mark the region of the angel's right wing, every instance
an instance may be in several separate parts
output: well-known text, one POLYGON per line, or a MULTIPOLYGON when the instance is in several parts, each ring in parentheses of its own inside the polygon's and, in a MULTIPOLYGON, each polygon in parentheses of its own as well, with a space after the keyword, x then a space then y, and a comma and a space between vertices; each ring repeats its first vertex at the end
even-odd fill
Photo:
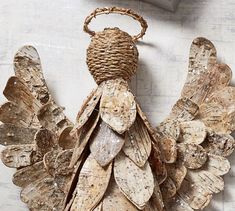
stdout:
POLYGON ((224 182, 222 176, 229 172, 230 166, 229 162, 226 157, 230 155, 233 151, 235 146, 234 138, 230 135, 235 129, 235 88, 229 85, 232 75, 230 68, 224 64, 218 64, 216 58, 216 50, 213 44, 208 40, 204 38, 196 38, 191 45, 189 61, 189 70, 186 82, 181 93, 181 97, 174 106, 169 117, 157 127, 157 131, 162 137, 172 139, 176 141, 177 154, 175 162, 166 164, 167 173, 167 177, 161 185, 161 189, 166 210, 170 210, 179 211, 184 210, 191 211, 205 208, 211 200, 214 193, 222 191, 224 187, 224 182))

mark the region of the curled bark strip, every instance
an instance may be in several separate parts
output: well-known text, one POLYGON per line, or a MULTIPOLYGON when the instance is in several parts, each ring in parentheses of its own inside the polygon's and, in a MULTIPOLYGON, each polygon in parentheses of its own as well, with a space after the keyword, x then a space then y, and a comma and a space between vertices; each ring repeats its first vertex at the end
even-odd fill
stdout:
POLYGON ((51 98, 51 96, 48 89, 44 78, 43 75, 40 59, 37 50, 32 46, 23 46, 23 47, 19 49, 15 55, 14 60, 14 65, 15 75, 21 79, 27 86, 36 99, 40 101, 41 104, 44 104, 48 102, 51 98))
POLYGON ((48 174, 46 170, 42 161, 41 161, 34 164, 18 170, 16 172, 13 176, 13 183, 18 186, 20 187, 24 187, 36 181, 36 180, 40 180, 40 179, 48 176, 48 174))
POLYGON ((144 166, 151 152, 151 139, 147 129, 142 119, 138 116, 137 116, 136 120, 129 130, 125 133, 125 143, 123 149, 124 153, 135 163, 140 167, 144 166))
POLYGON ((181 142, 188 143, 197 144, 201 144, 205 139, 207 135, 207 131, 205 126, 204 123, 198 120, 193 120, 195 121, 184 122, 180 123, 181 135, 180 137, 181 141, 181 142))
POLYGON ((33 158, 35 151, 35 145, 33 144, 29 144, 25 145, 14 145, 8 146, 2 151, 1 158, 3 163, 7 166, 13 168, 18 168, 28 166, 34 163, 34 159, 33 158))
POLYGON ((124 139, 123 135, 121 135, 112 130, 105 122, 101 121, 101 123, 97 125, 97 126, 92 136, 90 144, 90 149, 91 153, 96 160, 101 166, 105 166, 111 162, 121 150, 124 144, 125 139, 124 139))
POLYGON ((4 123, 7 123, 12 124, 19 127, 34 128, 40 128, 40 124, 35 114, 18 106, 18 105, 12 102, 7 102, 0 107, 0 121, 4 123))
POLYGON ((136 117, 136 105, 135 100, 133 94, 129 91, 127 82, 122 79, 117 79, 115 80, 110 80, 106 82, 105 81, 103 92, 101 99, 100 106, 101 117, 103 121, 109 125, 112 129, 121 134, 128 130, 134 122, 136 117))
POLYGON ((206 162, 208 158, 208 156, 206 152, 203 148, 202 146, 194 144, 179 144, 178 147, 179 152, 179 156, 183 159, 184 163, 185 166, 190 169, 197 169, 203 166, 206 162))
POLYGON ((115 180, 120 189, 127 198, 139 209, 143 209, 146 205, 151 197, 153 193, 154 187, 154 180, 152 172, 148 162, 141 168, 140 168, 133 162, 122 152, 120 152, 115 159, 114 166, 114 174, 115 180), (138 182, 141 181, 143 182, 138 182))
POLYGON ((5 123, 7 124, 1 124, 0 127, 0 144, 7 146, 10 145, 17 145, 28 144, 32 144, 34 140, 34 136, 37 131, 37 130, 32 128, 18 127, 13 124, 9 124, 5 123))
POLYGON ((213 133, 210 133, 202 144, 203 147, 206 151, 208 153, 220 156, 226 157, 230 155, 231 155, 234 150, 235 146, 235 142, 234 138, 230 135, 225 135, 221 134, 221 135, 213 133))
POLYGON ((109 181, 111 176, 112 168, 112 163, 111 163, 106 167, 104 168, 99 165, 94 158, 90 155, 85 162, 81 170, 78 181, 76 189, 76 195, 71 208, 71 211, 80 210, 91 210, 95 208, 97 206, 104 195, 108 186, 109 181))
POLYGON ((116 183, 114 178, 111 178, 108 189, 107 190, 102 203, 102 210, 105 211, 118 211, 123 210, 134 211, 138 211, 138 210, 123 194, 116 183))
POLYGON ((32 112, 37 112, 41 106, 41 103, 37 100, 34 97, 30 91, 20 79, 16 77, 11 77, 8 81, 6 86, 3 92, 5 96, 8 100, 13 102, 17 104, 19 106, 32 112))

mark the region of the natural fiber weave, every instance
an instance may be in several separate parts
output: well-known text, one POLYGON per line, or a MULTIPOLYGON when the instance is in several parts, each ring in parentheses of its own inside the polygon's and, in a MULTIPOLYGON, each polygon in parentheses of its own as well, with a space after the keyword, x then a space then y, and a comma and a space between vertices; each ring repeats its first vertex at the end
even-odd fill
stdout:
POLYGON ((98 85, 103 81, 118 78, 122 78, 126 80, 130 80, 131 76, 135 74, 137 68, 138 58, 138 51, 134 42, 131 36, 127 33, 122 31, 118 28, 107 28, 101 32, 97 32, 92 38, 91 43, 87 51, 87 63, 89 70, 93 76, 98 85))

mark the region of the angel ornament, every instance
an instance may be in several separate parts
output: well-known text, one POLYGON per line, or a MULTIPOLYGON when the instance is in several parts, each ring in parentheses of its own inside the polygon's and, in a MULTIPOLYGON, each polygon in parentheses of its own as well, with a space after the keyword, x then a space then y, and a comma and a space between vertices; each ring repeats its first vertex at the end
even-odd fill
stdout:
POLYGON ((14 60, 15 76, 10 78, 3 93, 8 101, 0 107, 0 144, 7 146, 2 152, 2 161, 7 167, 16 168, 12 183, 22 188, 20 195, 22 201, 26 203, 29 209, 35 211, 51 211, 55 210, 80 211, 136 211, 140 210, 149 211, 191 211, 205 208, 211 200, 213 195, 223 190, 224 186, 223 176, 230 170, 230 164, 226 157, 234 151, 234 139, 230 134, 235 130, 235 88, 229 85, 232 76, 230 68, 226 65, 217 63, 215 46, 206 38, 197 38, 193 41, 190 51, 188 76, 180 98, 174 106, 168 118, 155 128, 151 126, 130 90, 127 82, 136 71, 138 59, 137 40, 143 36, 147 28, 147 22, 132 10, 114 7, 97 9, 85 19, 84 30, 91 35, 91 42, 87 51, 87 63, 90 72, 98 86, 88 97, 78 114, 75 125, 63 114, 63 109, 55 103, 48 89, 43 76, 39 57, 37 51, 31 46, 25 46, 16 53, 14 60), (95 16, 110 13, 117 13, 130 16, 141 23, 142 31, 136 36, 131 36, 118 28, 107 28, 100 32, 91 31, 87 26, 95 16))

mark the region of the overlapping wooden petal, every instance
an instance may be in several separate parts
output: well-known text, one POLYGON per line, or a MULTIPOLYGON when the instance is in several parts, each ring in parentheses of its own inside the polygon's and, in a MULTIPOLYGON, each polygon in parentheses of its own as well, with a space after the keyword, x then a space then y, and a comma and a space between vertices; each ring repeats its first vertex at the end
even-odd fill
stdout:
POLYGON ((33 144, 29 144, 25 145, 14 145, 8 146, 2 151, 1 158, 3 163, 7 166, 13 168, 18 168, 28 166, 34 163, 34 161, 35 145, 33 144))
POLYGON ((37 50, 32 46, 24 46, 18 50, 14 58, 14 65, 15 75, 21 79, 27 86, 36 99, 37 99, 43 104, 47 103, 51 97, 51 96, 48 90, 45 80, 43 76, 41 64, 39 56, 37 50))
POLYGON ((154 144, 153 146, 152 144, 152 151, 150 155, 149 160, 151 167, 152 171, 153 171, 157 181, 159 185, 163 183, 167 176, 167 171, 166 166, 161 157, 161 154, 158 147, 154 144))
POLYGON ((204 141, 207 135, 207 131, 205 126, 204 123, 198 120, 196 120, 192 121, 184 122, 180 123, 181 135, 180 137, 181 141, 185 143, 200 144, 204 141))
POLYGON ((220 156, 226 157, 230 155, 234 150, 235 146, 235 142, 234 138, 230 135, 225 135, 221 134, 210 133, 202 144, 203 147, 208 153, 220 156))
POLYGON ((208 157, 206 152, 201 145, 191 144, 178 144, 179 156, 183 159, 184 163, 185 166, 190 169, 197 169, 203 166, 207 160, 208 157))
MULTIPOLYGON (((180 131, 179 122, 178 123, 177 119, 172 118, 172 119, 171 118, 164 120, 156 129, 156 130, 159 134, 160 138, 162 136, 166 138, 168 137, 169 138, 176 140, 178 140, 180 135, 180 131)), ((158 138, 159 140, 159 137, 158 138)))
POLYGON ((220 133, 229 134, 235 130, 235 105, 234 107, 235 101, 235 87, 226 87, 224 88, 219 90, 215 92, 209 97, 205 103, 201 105, 200 110, 200 117, 201 119, 205 124, 207 126, 217 133, 220 133))
POLYGON ((99 121, 100 115, 99 117, 99 112, 96 110, 94 110, 91 116, 84 126, 78 130, 73 135, 76 142, 70 165, 70 168, 72 168, 76 163, 80 157, 86 146, 87 146, 93 132, 99 121))
POLYGON ((7 124, 1 124, 0 127, 0 144, 5 146, 10 145, 30 144, 32 144, 34 140, 34 136, 37 131, 36 129, 32 128, 19 127, 14 125, 15 124, 11 124, 5 123, 7 124))
POLYGON ((151 139, 147 129, 142 119, 138 116, 137 116, 136 120, 129 130, 125 133, 125 143, 123 149, 124 153, 137 165, 140 167, 144 166, 151 152, 151 139))
POLYGON ((193 211, 195 210, 191 208, 188 203, 186 203, 177 193, 175 197, 168 200, 165 204, 166 211, 193 211))
POLYGON ((200 37, 194 39, 191 46, 190 50, 189 61, 188 74, 185 85, 184 86, 181 95, 183 97, 192 98, 195 94, 200 86, 201 78, 203 78, 202 76, 206 75, 209 70, 216 64, 216 50, 213 44, 208 40, 204 38, 200 37))
POLYGON ((34 112, 38 111, 41 106, 41 103, 37 100, 34 97, 26 85, 18 78, 14 76, 8 80, 8 81, 3 93, 8 100, 13 102, 17 104, 19 106, 21 106, 26 109, 32 112, 34 112))
POLYGON ((91 154, 86 160, 82 168, 79 176, 77 185, 76 190, 76 195, 71 208, 71 211, 82 210, 91 210, 95 208, 98 204, 104 195, 108 186, 109 181, 111 176, 112 168, 112 163, 111 163, 106 167, 105 168, 101 167, 93 157, 91 154))
POLYGON ((187 173, 187 168, 185 167, 183 162, 179 160, 175 161, 177 162, 171 164, 167 164, 166 166, 168 177, 173 181, 175 185, 177 190, 180 188, 183 181, 187 173))
POLYGON ((126 210, 131 211, 138 211, 138 210, 123 194, 116 183, 114 178, 111 178, 109 185, 104 197, 102 204, 102 210, 105 211, 122 211, 126 210))
POLYGON ((199 184, 189 178, 186 178, 183 182, 180 189, 179 188, 178 193, 183 201, 188 204, 191 208, 196 209, 196 210, 205 208, 208 205, 212 198, 212 193, 205 188, 204 188, 199 184))
POLYGON ((163 183, 162 183, 160 187, 161 189, 162 196, 164 200, 165 201, 175 196, 175 195, 177 191, 177 189, 173 181, 170 177, 167 177, 163 183))
POLYGON ((70 126, 68 127, 67 127, 63 130, 59 136, 58 142, 59 146, 63 148, 64 149, 73 149, 75 147, 76 141, 75 137, 71 135, 71 130, 74 128, 70 126))
POLYGON ((116 156, 119 153, 123 146, 125 141, 124 136, 119 134, 114 131, 103 121, 101 121, 97 126, 92 136, 90 144, 90 149, 91 153, 96 160, 101 166, 105 166, 111 162, 116 156))
POLYGON ((129 91, 127 82, 122 79, 115 79, 117 80, 112 80, 108 81, 104 84, 103 93, 101 98, 100 107, 101 116, 102 120, 108 124, 112 129, 121 134, 128 130, 134 122, 136 117, 136 106, 135 99, 132 93, 129 91))
POLYGON ((75 131, 80 130, 80 129, 87 121, 95 109, 99 102, 101 97, 103 88, 103 84, 101 84, 97 89, 92 92, 91 93, 87 98, 83 104, 80 111, 79 112, 77 116, 75 127, 74 126, 75 131))
POLYGON ((54 183, 54 179, 51 177, 45 177, 30 184, 23 189, 21 193, 21 200, 26 203, 27 203, 30 210, 62 210, 62 206, 63 202, 65 196, 63 192, 59 190, 57 186, 54 183))
POLYGON ((71 150, 65 150, 59 153, 58 154, 55 161, 55 174, 54 179, 55 177, 55 182, 60 189, 61 190, 66 193, 67 191, 68 185, 70 182, 74 168, 73 169, 69 168, 69 165, 71 161, 73 150, 69 149, 71 150))
POLYGON ((141 168, 139 167, 122 152, 120 152, 115 159, 114 166, 114 175, 116 182, 120 189, 123 193, 137 208, 142 209, 143 209, 151 197, 153 193, 154 187, 154 181, 152 172, 150 166, 148 162, 141 168))
POLYGON ((13 176, 13 183, 16 185, 20 187, 24 187, 36 181, 37 180, 41 179, 48 176, 48 173, 44 167, 44 165, 42 161, 41 161, 34 164, 20 169, 16 171, 16 172, 13 176))
MULTIPOLYGON (((159 140, 160 138, 159 145, 158 145, 160 149, 162 158, 165 163, 174 163, 176 161, 177 157, 177 148, 176 141, 169 137, 161 136, 160 135, 159 140)), ((154 142, 153 144, 155 144, 154 142)))
POLYGON ((60 149, 55 149, 53 150, 48 152, 44 155, 43 159, 44 165, 48 173, 53 176, 55 175, 55 169, 56 171, 55 165, 56 159, 58 155, 62 150, 60 149))
POLYGON ((203 168, 205 171, 208 171, 218 176, 222 176, 228 173, 230 169, 230 165, 229 161, 225 158, 224 157, 211 154, 209 154, 207 163, 206 164, 203 168))
POLYGON ((42 126, 50 130, 59 134, 66 128, 70 126, 73 126, 72 122, 70 122, 64 114, 63 112, 64 108, 58 106, 53 102, 48 102, 50 103, 46 104, 42 107, 40 109, 37 116, 42 126))
POLYGON ((16 104, 12 102, 7 102, 0 107, 0 121, 4 123, 7 123, 12 124, 19 127, 26 127, 39 128, 40 126, 40 124, 35 114, 31 112, 28 110, 24 109, 16 104))

